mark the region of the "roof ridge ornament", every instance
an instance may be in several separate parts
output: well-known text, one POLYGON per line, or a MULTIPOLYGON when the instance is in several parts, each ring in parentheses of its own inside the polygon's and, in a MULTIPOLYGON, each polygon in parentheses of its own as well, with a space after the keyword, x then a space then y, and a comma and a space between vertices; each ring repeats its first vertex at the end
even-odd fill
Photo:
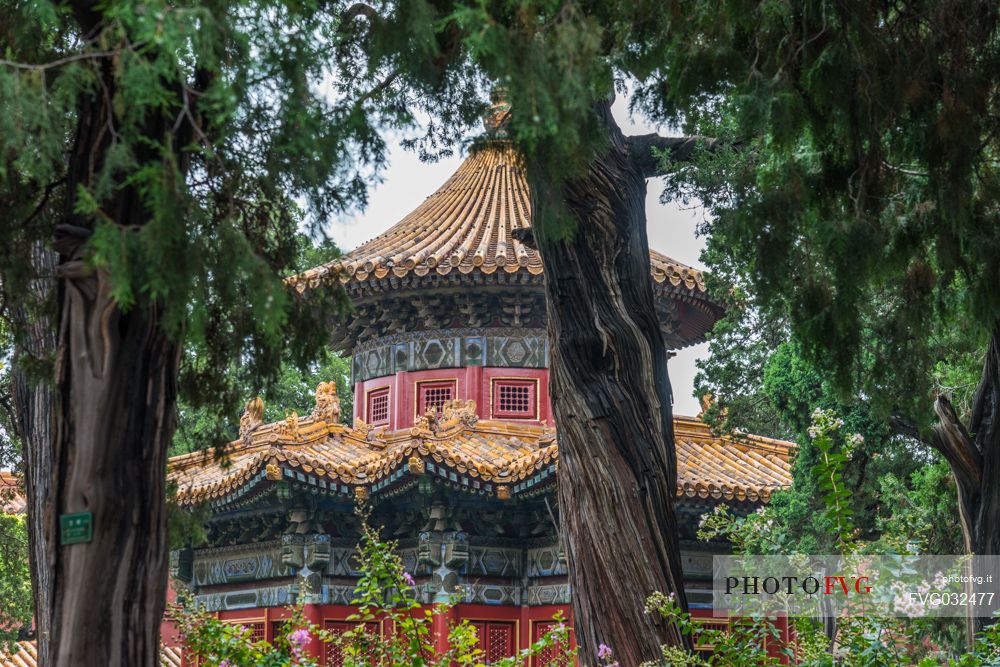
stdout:
POLYGON ((473 428, 478 421, 477 406, 475 400, 449 399, 441 403, 440 412, 434 408, 429 408, 422 414, 417 416, 410 431, 412 437, 437 435, 460 428, 473 428))
POLYGON ((477 406, 474 400, 453 399, 444 401, 441 408, 441 417, 442 427, 446 427, 451 426, 450 422, 455 421, 468 428, 474 427, 478 421, 477 406))
POLYGON ((245 405, 244 411, 240 419, 239 433, 240 439, 244 445, 248 445, 252 444, 252 433, 256 430, 263 424, 264 404, 263 400, 259 395, 247 401, 245 405))
POLYGON ((339 423, 341 412, 340 400, 337 391, 337 385, 335 381, 330 381, 326 382, 320 382, 317 386, 315 394, 315 406, 310 416, 316 421, 324 421, 329 425, 333 425, 339 423))
POLYGON ((285 437, 297 442, 299 438, 299 418, 296 410, 286 410, 286 415, 285 420, 276 424, 274 428, 275 432, 281 437, 285 437))
POLYGON ((365 441, 371 445, 378 449, 383 449, 386 447, 385 434, 385 427, 376 427, 367 423, 359 418, 355 418, 353 429, 355 437, 365 441))
POLYGON ((501 136, 506 136, 506 126, 509 122, 511 115, 511 106, 507 98, 506 90, 502 87, 496 87, 491 94, 491 103, 487 111, 483 117, 484 128, 489 132, 501 136))

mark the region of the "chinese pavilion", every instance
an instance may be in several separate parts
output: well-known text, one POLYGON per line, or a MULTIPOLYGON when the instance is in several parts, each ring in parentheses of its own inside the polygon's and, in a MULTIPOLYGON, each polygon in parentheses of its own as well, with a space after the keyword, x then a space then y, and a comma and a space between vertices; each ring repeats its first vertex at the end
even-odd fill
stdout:
MULTIPOLYGON (((494 145, 474 152, 445 184, 390 230, 337 260, 289 279, 301 291, 340 282, 355 306, 345 325, 333 331, 333 347, 353 355, 354 411, 346 427, 333 382, 318 385, 313 412, 264 425, 261 399, 250 400, 241 421, 239 439, 225 446, 226 465, 211 451, 172 458, 169 471, 181 506, 208 508, 208 544, 172 554, 172 568, 197 602, 269 639, 289 602, 303 602, 309 619, 334 631, 346 628, 356 575, 352 555, 359 534, 354 501, 366 499, 385 536, 394 539, 423 599, 429 603, 459 592, 462 602, 436 621, 438 631, 459 618, 475 623, 488 661, 515 653, 546 632, 556 610, 569 615, 570 592, 557 527, 558 425, 553 422, 547 387, 549 357, 543 290, 545 275, 540 255, 520 231, 531 227, 531 197, 521 164, 511 148, 494 145)), ((767 501, 773 490, 789 484, 791 444, 761 437, 717 438, 699 418, 676 417, 677 497, 687 595, 694 609, 710 608, 711 555, 725 546, 699 543, 694 534, 700 516, 722 502, 747 512, 767 501)), ((706 293, 701 273, 654 251, 650 253, 651 275, 664 341, 672 350, 703 341, 722 310, 706 293)), ((327 665, 341 664, 335 648, 318 649, 327 665)))

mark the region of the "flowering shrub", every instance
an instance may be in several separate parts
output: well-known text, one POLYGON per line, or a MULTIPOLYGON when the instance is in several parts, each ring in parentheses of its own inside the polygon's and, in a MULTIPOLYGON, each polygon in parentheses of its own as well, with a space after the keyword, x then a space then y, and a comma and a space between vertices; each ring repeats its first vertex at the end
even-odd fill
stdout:
MULTIPOLYGON (((654 593, 646 601, 646 612, 660 616, 666 620, 674 622, 683 634, 697 640, 699 644, 712 647, 711 653, 705 656, 690 654, 677 647, 663 646, 663 665, 701 667, 715 666, 738 667, 764 666, 781 664, 779 658, 768 654, 766 645, 780 640, 779 633, 772 623, 765 619, 759 620, 748 619, 727 631, 703 626, 678 606, 673 594, 654 593)), ((653 667, 658 663, 650 662, 643 667, 653 667)))
POLYGON ((306 647, 313 641, 328 642, 332 639, 330 634, 305 620, 301 607, 290 607, 291 614, 282 624, 288 631, 276 637, 273 644, 265 641, 254 641, 250 628, 220 620, 204 610, 179 607, 170 610, 170 617, 176 623, 188 655, 198 658, 200 667, 316 667, 318 663, 307 654, 306 647))
MULTIPOLYGON (((344 667, 483 667, 483 656, 475 628, 465 620, 449 628, 448 651, 437 653, 431 629, 434 614, 445 614, 454 601, 429 607, 421 604, 415 595, 416 581, 404 568, 394 542, 383 542, 377 530, 369 524, 367 510, 358 508, 362 531, 357 557, 360 574, 353 602, 359 610, 347 619, 357 624, 348 631, 335 635, 307 622, 301 605, 290 607, 290 615, 282 625, 288 630, 276 637, 273 643, 253 640, 250 629, 222 621, 202 610, 177 607, 171 611, 189 655, 199 658, 203 667, 313 667, 317 665, 306 648, 314 641, 330 645, 331 650, 339 650, 344 667), (373 623, 385 629, 381 636, 370 631, 373 623)), ((576 650, 569 647, 569 629, 558 614, 556 626, 537 641, 514 656, 490 663, 495 667, 519 667, 543 653, 554 654, 544 667, 568 667, 575 663, 576 650)), ((618 666, 610 661, 611 649, 604 646, 607 658, 601 667, 618 666)))
MULTIPOLYGON (((358 623, 357 627, 333 639, 342 652, 344 667, 442 667, 454 665, 481 666, 483 658, 475 628, 465 620, 450 628, 448 640, 449 649, 443 653, 436 653, 431 630, 433 614, 443 614, 454 601, 429 607, 422 605, 415 596, 416 580, 404 568, 394 542, 383 542, 377 530, 370 525, 366 511, 359 507, 358 512, 362 527, 362 536, 358 550, 359 569, 362 574, 358 582, 354 603, 358 605, 358 612, 347 619, 358 623), (387 630, 382 637, 375 637, 365 629, 372 623, 381 623, 387 630)), ((573 664, 576 649, 569 649, 569 630, 558 615, 555 628, 515 656, 491 663, 498 667, 516 667, 547 650, 555 649, 556 657, 547 664, 553 667, 573 664)))
MULTIPOLYGON (((921 666, 978 667, 1000 664, 1000 630, 994 625, 979 635, 972 650, 950 654, 929 638, 940 634, 942 619, 920 619, 865 617, 854 616, 837 619, 832 642, 818 622, 807 619, 794 619, 795 643, 782 651, 791 664, 818 667, 921 666)), ((812 424, 807 431, 820 456, 810 472, 823 492, 823 507, 816 519, 835 533, 835 545, 842 554, 869 553, 886 549, 891 552, 896 544, 865 544, 859 541, 849 500, 850 494, 844 483, 844 468, 856 449, 865 443, 861 435, 841 433, 845 422, 831 411, 818 409, 812 413, 812 424)), ((778 638, 772 623, 765 619, 748 619, 723 631, 699 628, 690 616, 680 611, 670 598, 655 593, 647 603, 647 611, 675 621, 689 635, 699 634, 699 643, 714 646, 710 657, 691 656, 677 649, 664 648, 664 665, 769 665, 778 663, 760 650, 767 637, 778 638)), ((770 507, 763 507, 746 516, 739 516, 720 504, 711 512, 704 515, 699 524, 698 537, 705 540, 724 539, 731 543, 735 554, 781 554, 791 552, 770 507)))

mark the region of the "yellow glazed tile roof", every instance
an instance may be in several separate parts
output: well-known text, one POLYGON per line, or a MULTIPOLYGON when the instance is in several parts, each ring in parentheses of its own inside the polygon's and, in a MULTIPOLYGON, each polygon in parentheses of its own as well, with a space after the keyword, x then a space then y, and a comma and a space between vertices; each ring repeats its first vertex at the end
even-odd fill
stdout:
MULTIPOLYGON (((473 404, 453 408, 433 425, 424 419, 416 427, 387 433, 359 423, 353 429, 307 416, 261 426, 219 451, 207 451, 171 458, 168 479, 177 486, 177 501, 184 506, 210 501, 227 501, 252 492, 263 480, 287 480, 309 483, 331 493, 366 496, 398 483, 408 474, 434 473, 466 489, 501 497, 528 491, 552 479, 558 460, 555 429, 538 425, 476 419, 473 404)), ((679 496, 745 501, 767 501, 772 491, 791 484, 791 460, 794 444, 750 435, 735 439, 713 435, 709 427, 697 418, 675 417, 679 496)))
MULTIPOLYGON (((535 275, 544 273, 539 251, 517 239, 516 230, 529 228, 532 223, 531 194, 519 156, 510 148, 492 146, 475 151, 442 186, 392 228, 335 261, 287 279, 301 291, 337 278, 343 283, 362 283, 370 279, 401 278, 410 274, 418 275, 481 272, 488 275, 498 271, 510 273, 522 271, 535 275)), ((652 277, 657 284, 670 285, 700 301, 709 302, 701 272, 652 250, 650 256, 652 277)))
MULTIPOLYGON (((19 642, 16 651, 9 654, 0 652, 0 667, 37 667, 38 662, 37 649, 34 641, 19 642)), ((160 667, 181 667, 181 649, 161 645, 160 654, 160 667)))

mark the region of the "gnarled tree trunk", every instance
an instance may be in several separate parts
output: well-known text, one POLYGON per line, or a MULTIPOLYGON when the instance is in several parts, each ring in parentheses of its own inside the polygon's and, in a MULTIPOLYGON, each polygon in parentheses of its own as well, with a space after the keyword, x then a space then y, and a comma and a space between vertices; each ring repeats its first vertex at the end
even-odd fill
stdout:
MULTIPOLYGON (((61 224, 57 226, 59 323, 55 378, 56 401, 48 503, 44 529, 51 586, 50 638, 51 666, 152 667, 159 664, 159 627, 165 607, 168 552, 165 499, 166 458, 174 430, 179 348, 161 327, 159 303, 144 298, 125 312, 113 298, 107 273, 87 267, 85 243, 96 223, 94 217, 79 214, 74 202, 80 186, 93 190, 112 138, 107 126, 113 123, 114 77, 110 60, 100 63, 101 89, 81 101, 67 172, 66 200, 61 224), (83 512, 92 513, 93 539, 89 543, 59 544, 59 516, 83 512)), ((102 214, 124 234, 132 234, 151 218, 135 188, 123 185, 102 206, 102 214)), ((161 160, 155 143, 173 139, 182 144, 187 138, 162 117, 151 116, 142 130, 151 140, 149 149, 134 156, 139 164, 161 160)), ((86 28, 98 20, 87 5, 77 9, 81 24, 86 28)))
MULTIPOLYGON (((947 397, 940 395, 935 404, 938 421, 930 444, 940 452, 948 462, 956 482, 960 519, 967 553, 979 555, 1000 555, 1000 322, 994 326, 986 353, 982 376, 973 401, 973 410, 968 429, 963 425, 947 397)), ((971 645, 974 630, 985 625, 986 619, 975 619, 970 615, 968 619, 968 638, 971 645)), ((1000 572, 980 573, 993 575, 993 581, 1000 581, 1000 572)))
POLYGON ((62 265, 67 279, 63 290, 57 378, 59 396, 57 430, 52 464, 52 503, 55 513, 47 516, 52 534, 57 534, 58 514, 89 512, 93 514, 93 542, 60 546, 54 540, 48 544, 53 586, 51 641, 53 664, 59 667, 88 665, 153 667, 159 660, 159 624, 165 605, 168 548, 165 515, 165 466, 173 425, 178 351, 158 327, 156 309, 146 307, 122 313, 112 300, 104 273, 85 275, 72 262, 62 265))
MULTIPOLYGON (((673 506, 676 487, 676 468, 666 350, 654 309, 644 206, 646 185, 642 161, 651 162, 648 144, 638 160, 610 115, 610 103, 596 108, 609 134, 609 150, 591 164, 586 175, 567 184, 561 195, 578 224, 571 239, 547 239, 543 227, 535 231, 545 267, 548 325, 552 354, 550 388, 560 439, 559 499, 561 528, 568 553, 576 635, 583 665, 596 664, 596 649, 603 643, 613 648, 615 660, 628 667, 659 658, 661 644, 686 645, 677 627, 644 613, 645 598, 654 591, 673 593, 686 608, 682 583, 678 531, 673 506)), ((548 203, 536 196, 536 220, 548 203)), ((529 162, 529 174, 536 183, 546 175, 533 173, 529 162)))

